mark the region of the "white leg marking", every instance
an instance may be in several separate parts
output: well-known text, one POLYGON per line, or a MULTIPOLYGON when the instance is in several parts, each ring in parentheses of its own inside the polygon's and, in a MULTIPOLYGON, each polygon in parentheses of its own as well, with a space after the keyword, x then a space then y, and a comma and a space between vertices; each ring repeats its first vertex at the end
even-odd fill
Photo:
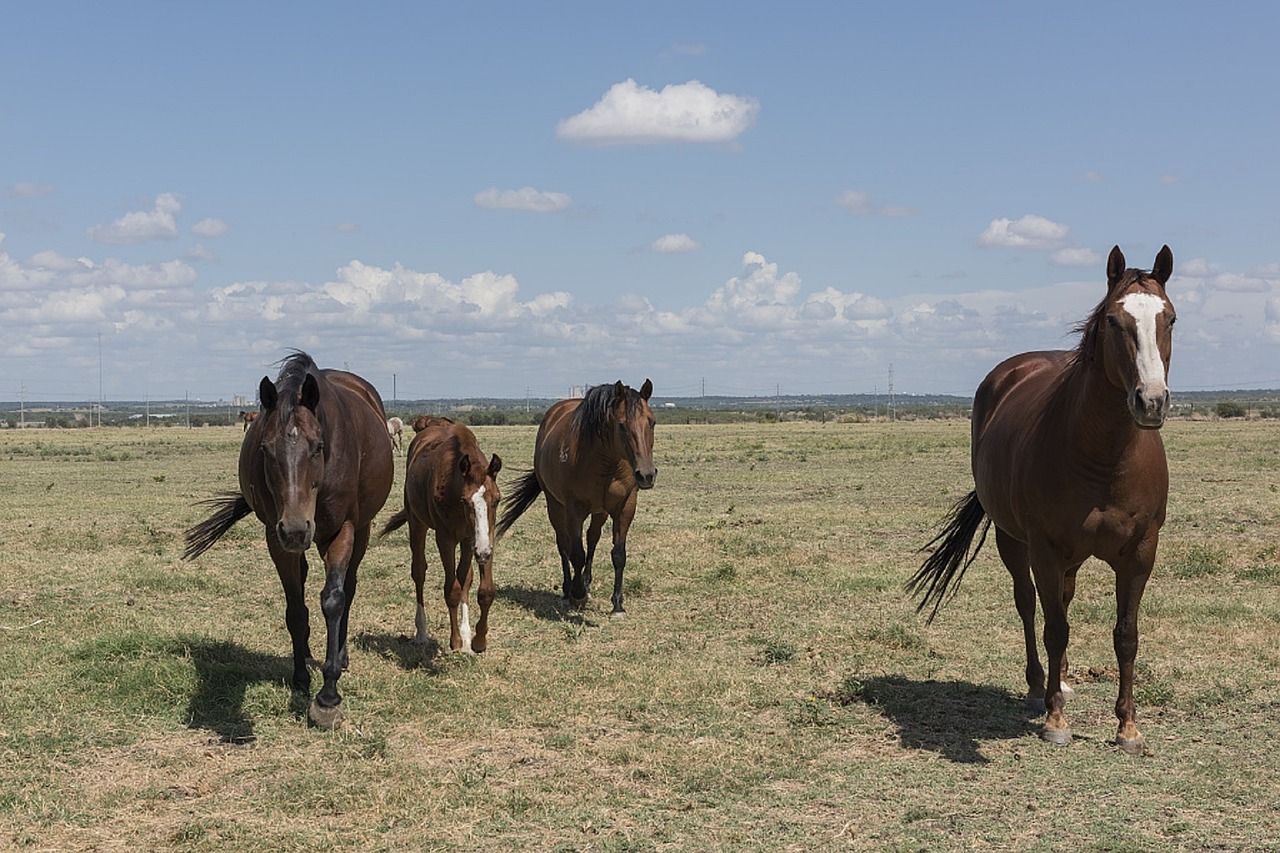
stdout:
POLYGON ((416 635, 414 640, 414 644, 425 645, 428 639, 426 627, 426 617, 423 605, 417 605, 415 617, 416 635))
POLYGON ((472 633, 469 621, 469 612, 467 603, 463 602, 460 606, 459 617, 459 629, 462 640, 462 649, 467 652, 472 652, 472 633))
POLYGON ((1126 312, 1135 319, 1137 334, 1137 364, 1139 379, 1147 388, 1149 393, 1160 393, 1165 389, 1167 380, 1164 370, 1164 365, 1156 339, 1156 317, 1165 310, 1165 301, 1160 297, 1153 294, 1135 293, 1124 297, 1121 302, 1126 312))

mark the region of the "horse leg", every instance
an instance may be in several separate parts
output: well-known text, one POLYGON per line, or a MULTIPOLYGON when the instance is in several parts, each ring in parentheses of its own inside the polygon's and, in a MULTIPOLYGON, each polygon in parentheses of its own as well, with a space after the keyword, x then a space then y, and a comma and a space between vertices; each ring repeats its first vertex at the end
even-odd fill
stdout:
POLYGON ((424 588, 426 569, 425 540, 428 527, 417 522, 411 515, 409 536, 411 551, 411 574, 415 587, 416 602, 415 619, 415 636, 413 642, 417 645, 425 645, 428 639, 424 601, 424 588))
POLYGON ((477 596, 480 613, 479 621, 476 626, 476 635, 472 645, 477 653, 487 650, 488 617, 490 608, 496 597, 496 589, 493 577, 493 561, 492 556, 479 567, 480 575, 477 596))
POLYGON ((1141 543, 1130 557, 1113 565, 1116 575, 1117 620, 1113 633, 1113 642, 1119 669, 1119 688, 1115 711, 1119 723, 1116 742, 1122 751, 1134 755, 1144 754, 1145 740, 1136 725, 1133 692, 1135 661, 1138 648, 1138 609, 1154 563, 1158 533, 1153 533, 1141 543))
MULTIPOLYGON (((321 668, 324 678, 323 685, 312 702, 309 714, 311 721, 320 728, 331 729, 338 727, 342 717, 341 698, 337 686, 342 670, 342 656, 345 652, 344 628, 350 603, 344 587, 348 577, 348 570, 359 539, 354 525, 348 521, 343 523, 337 535, 327 546, 323 554, 326 570, 326 580, 320 598, 327 629, 326 656, 321 668)), ((367 529, 363 538, 367 544, 367 529)))
POLYGON ((590 587, 592 582, 592 570, 594 557, 601 534, 603 525, 607 515, 602 512, 591 516, 586 535, 586 563, 584 575, 584 582, 589 594, 590 587))
POLYGON ((1028 689, 1026 700, 1027 707, 1037 713, 1045 710, 1045 674, 1038 653, 1038 639, 1035 632, 1036 592, 1030 573, 1030 561, 1026 544, 1017 540, 997 527, 996 532, 996 541, 998 552, 1012 578, 1015 605, 1023 627, 1026 662, 1025 677, 1028 689))
POLYGON ((450 617, 450 649, 454 651, 461 650, 470 651, 470 630, 465 588, 465 574, 470 568, 465 560, 459 566, 456 556, 457 543, 437 530, 436 539, 437 547, 444 569, 443 597, 450 617))
POLYGON ((1046 675, 1046 718, 1041 737, 1052 744, 1065 745, 1071 741, 1070 727, 1064 715, 1065 697, 1062 690, 1062 664, 1069 641, 1069 627, 1063 592, 1066 569, 1055 556, 1047 544, 1031 547, 1032 569, 1044 617, 1044 630, 1043 637, 1048 659, 1048 671, 1046 675))
POLYGON ((548 492, 545 496, 548 517, 556 537, 557 550, 561 560, 563 577, 562 586, 562 598, 567 605, 570 601, 571 581, 571 561, 572 541, 565 506, 557 500, 548 492))
MULTIPOLYGON (((1078 563, 1068 569, 1064 576, 1063 583, 1063 591, 1064 613, 1068 612, 1076 590, 1076 580, 1078 571, 1083 563, 1078 563)), ((1070 701, 1076 697, 1076 692, 1066 681, 1069 672, 1068 651, 1064 650, 1061 668, 1061 689, 1065 700, 1070 701)))
POLYGON ((286 625, 292 641, 293 670, 292 685, 295 690, 309 694, 311 681, 308 663, 311 656, 309 644, 309 612, 305 602, 305 585, 307 566, 305 554, 285 551, 280 545, 272 529, 268 525, 266 537, 269 552, 277 569, 286 599, 286 625))
POLYGON ((614 582, 612 598, 612 617, 622 617, 626 615, 623 606, 623 576, 626 563, 626 538, 637 506, 637 492, 632 491, 613 520, 612 529, 613 546, 611 552, 611 558, 614 569, 614 582))

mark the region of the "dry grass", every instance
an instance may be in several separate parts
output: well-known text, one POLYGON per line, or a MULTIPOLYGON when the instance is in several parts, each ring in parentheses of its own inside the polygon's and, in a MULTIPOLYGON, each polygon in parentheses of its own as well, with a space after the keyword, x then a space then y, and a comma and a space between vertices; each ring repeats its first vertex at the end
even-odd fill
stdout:
MULTIPOLYGON (((1166 426, 1174 488, 1159 564, 1143 607, 1137 700, 1151 755, 1133 760, 1111 746, 1115 693, 1110 570, 1087 564, 1073 612, 1072 658, 1081 696, 1068 707, 1077 740, 1065 750, 1041 743, 1021 704, 1021 634, 993 548, 931 628, 899 591, 946 506, 969 488, 966 423, 663 426, 657 433, 658 488, 645 494, 630 538, 626 620, 609 620, 607 559, 586 613, 566 612, 559 603, 559 565, 540 504, 499 544, 490 651, 472 658, 414 646, 407 542, 400 533, 370 549, 352 616, 351 667, 342 682, 348 721, 334 734, 306 728, 304 703, 290 692, 283 600, 256 523, 248 519, 195 564, 180 563, 181 531, 202 516, 194 502, 233 485, 239 430, 0 431, 0 846, 31 850, 492 849, 554 850, 1079 849, 1265 849, 1280 835, 1280 762, 1268 746, 1278 708, 1270 678, 1280 660, 1279 446, 1272 423, 1176 422, 1166 426)), ((481 446, 504 455, 507 482, 531 457, 532 427, 479 427, 481 446)), ((437 595, 428 610, 433 638, 447 637, 447 615, 437 595)))

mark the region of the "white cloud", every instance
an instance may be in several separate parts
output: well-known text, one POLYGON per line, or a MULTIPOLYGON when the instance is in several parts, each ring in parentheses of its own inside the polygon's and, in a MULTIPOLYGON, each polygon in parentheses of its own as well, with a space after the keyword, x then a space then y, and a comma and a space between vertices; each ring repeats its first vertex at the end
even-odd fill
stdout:
POLYGON ((917 211, 908 207, 877 202, 869 193, 858 190, 845 190, 833 200, 837 206, 847 209, 850 214, 860 216, 900 217, 914 215, 917 211))
POLYGON ((759 102, 754 98, 719 93, 698 81, 667 85, 659 93, 629 79, 613 85, 593 107, 557 123, 557 137, 566 141, 588 144, 720 143, 733 141, 753 124, 759 111, 759 102))
POLYGON ((478 207, 495 210, 509 210, 545 213, 563 211, 572 205, 571 197, 565 193, 540 191, 527 186, 517 190, 500 190, 493 188, 477 193, 473 199, 478 207))
POLYGON ((182 209, 176 194, 164 193, 157 197, 152 210, 131 212, 126 214, 108 225, 95 225, 88 229, 88 236, 96 242, 111 244, 132 244, 158 239, 175 239, 178 235, 175 215, 182 209))
POLYGON ((665 235, 655 240, 650 246, 653 251, 661 253, 684 253, 696 251, 702 248, 702 244, 692 238, 688 235, 683 233, 665 235))
POLYGON ((347 234, 359 233, 361 231, 361 227, 358 223, 350 222, 343 222, 334 226, 334 230, 336 233, 347 234))
POLYGON ((20 182, 11 186, 7 189, 5 194, 12 197, 29 199, 42 197, 51 195, 55 192, 55 188, 50 185, 37 184, 28 182, 20 182))
POLYGON ((1061 247, 1065 241, 1069 232, 1069 227, 1039 216, 1028 214, 1017 220, 1002 218, 993 220, 978 238, 978 245, 985 247, 1026 248, 1033 249, 1053 249, 1061 247))
POLYGON ((1091 249, 1080 247, 1073 247, 1056 250, 1050 253, 1049 258, 1050 262, 1058 266, 1072 268, 1103 268, 1103 256, 1091 249))
POLYGON ((230 225, 222 220, 214 218, 205 218, 191 227, 191 232, 198 237, 207 238, 216 238, 224 235, 229 231, 230 225))

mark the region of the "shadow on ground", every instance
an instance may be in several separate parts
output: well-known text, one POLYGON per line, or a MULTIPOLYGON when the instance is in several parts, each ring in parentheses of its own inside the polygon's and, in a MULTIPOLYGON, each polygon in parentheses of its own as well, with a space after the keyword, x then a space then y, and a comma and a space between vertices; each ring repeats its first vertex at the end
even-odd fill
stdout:
MULTIPOLYGON (((197 677, 196 690, 189 699, 187 711, 188 727, 212 731, 222 742, 230 744, 248 744, 256 740, 252 718, 247 715, 244 708, 245 693, 250 685, 263 682, 289 687, 292 675, 292 660, 283 656, 270 656, 251 651, 234 642, 201 639, 175 643, 175 653, 191 658, 197 677)), ((290 711, 300 718, 306 713, 310 698, 291 690, 290 711)))
POLYGON ((1039 715, 1027 708, 1023 697, 1002 688, 959 681, 913 681, 896 675, 862 677, 855 675, 848 678, 830 700, 844 705, 863 704, 872 708, 895 724, 903 747, 933 751, 952 761, 966 763, 984 763, 988 761, 979 751, 980 740, 1017 739, 1040 731, 1039 715))
POLYGON ((498 599, 506 600, 528 611, 537 619, 553 622, 569 622, 578 623, 588 627, 594 627, 598 624, 587 616, 586 611, 573 609, 556 591, 518 586, 500 588, 497 592, 498 599))
POLYGON ((361 632, 352 641, 355 647, 383 658, 394 663, 405 671, 422 670, 432 674, 438 673, 441 668, 440 664, 442 647, 434 638, 429 637, 425 643, 420 645, 413 642, 412 638, 396 634, 361 632))

